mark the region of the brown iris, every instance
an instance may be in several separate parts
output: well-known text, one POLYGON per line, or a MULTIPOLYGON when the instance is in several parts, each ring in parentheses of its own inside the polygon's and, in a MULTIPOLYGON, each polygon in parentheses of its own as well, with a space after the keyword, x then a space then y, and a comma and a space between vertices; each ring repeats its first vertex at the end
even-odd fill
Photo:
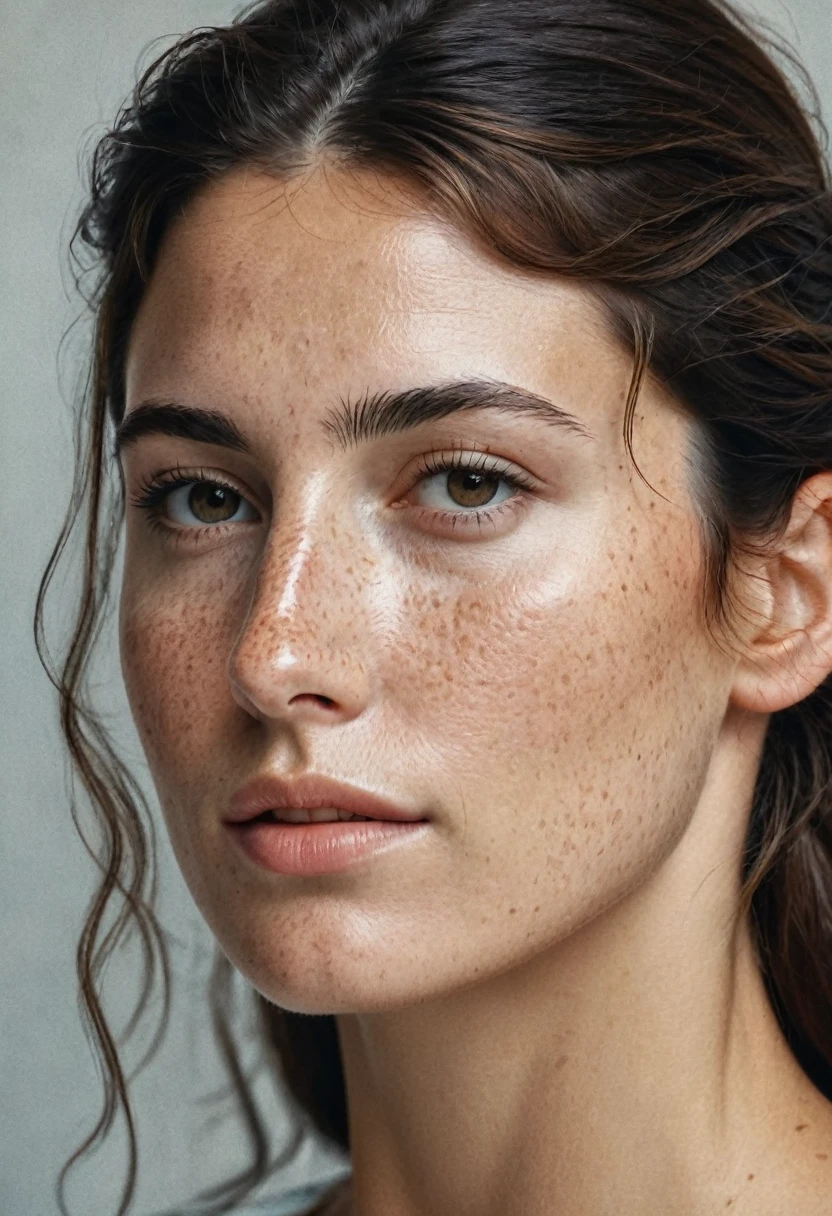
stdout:
POLYGON ((227 487, 205 483, 195 485, 188 496, 188 505, 196 517, 204 523, 224 522, 231 518, 239 508, 240 495, 227 487))
POLYGON ((494 496, 496 486, 489 492, 484 492, 483 487, 486 482, 497 483, 501 480, 497 474, 474 472, 467 470, 453 470, 448 476, 448 488, 459 494, 462 500, 459 505, 474 507, 484 507, 494 496))

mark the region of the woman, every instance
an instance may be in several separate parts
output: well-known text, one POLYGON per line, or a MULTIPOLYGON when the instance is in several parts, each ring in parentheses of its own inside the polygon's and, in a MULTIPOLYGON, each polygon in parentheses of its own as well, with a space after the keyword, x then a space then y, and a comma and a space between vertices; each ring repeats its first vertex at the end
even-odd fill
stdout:
MULTIPOLYGON (((137 791, 82 705, 78 681, 118 539, 103 487, 114 470, 127 500, 119 640, 126 688, 179 866, 226 960, 252 984, 282 1076, 313 1127, 349 1153, 353 1176, 314 1209, 365 1216, 828 1214, 832 1182, 832 210, 822 152, 797 97, 739 15, 716 0, 269 0, 228 27, 198 30, 156 61, 98 150, 79 238, 102 265, 87 455, 79 474, 89 495, 88 590, 62 680, 66 736, 108 839, 103 888, 82 940, 80 979, 117 1097, 130 1114, 121 1066, 97 996, 102 908, 122 890, 152 960, 167 956, 144 892, 144 832, 137 791)), ((267 1171, 264 1129, 248 1107, 261 1150, 251 1174, 210 1211, 230 1210, 267 1171)))

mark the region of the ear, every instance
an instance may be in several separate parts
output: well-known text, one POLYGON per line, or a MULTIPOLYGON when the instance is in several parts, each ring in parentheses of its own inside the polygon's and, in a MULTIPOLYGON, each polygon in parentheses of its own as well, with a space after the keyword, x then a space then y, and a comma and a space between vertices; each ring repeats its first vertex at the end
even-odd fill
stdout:
POLYGON ((749 592, 754 607, 747 621, 742 656, 735 671, 729 703, 757 713, 771 713, 792 706, 810 695, 832 671, 832 472, 824 472, 807 479, 796 492, 786 532, 739 593, 747 604, 749 592))

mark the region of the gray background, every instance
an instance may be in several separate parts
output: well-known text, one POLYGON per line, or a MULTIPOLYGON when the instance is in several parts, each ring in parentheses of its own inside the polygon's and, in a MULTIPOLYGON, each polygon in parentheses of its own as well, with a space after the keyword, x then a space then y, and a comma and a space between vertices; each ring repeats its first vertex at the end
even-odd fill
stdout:
MULTIPOLYGON (((0 1212, 5 1216, 48 1216, 56 1211, 53 1182, 63 1160, 91 1130, 100 1110, 101 1083, 77 1013, 74 968, 75 944, 97 875, 70 820, 66 768, 53 692, 35 656, 31 624, 36 589, 68 503, 73 456, 71 403, 82 386, 90 324, 83 318, 61 339, 82 311, 68 272, 66 245, 82 197, 78 162, 131 87, 137 65, 148 61, 148 43, 195 27, 228 20, 241 6, 221 0, 3 0, 0 4, 0 149, 2 153, 0 252, 0 461, 3 474, 0 601, 2 605, 0 784, 4 807, 0 875, 2 962, 0 985, 0 1212)), ((132 1086, 141 1152, 136 1215, 143 1216, 228 1176, 249 1160, 230 1105, 197 1103, 223 1082, 206 1017, 204 985, 211 959, 211 940, 160 833, 161 919, 171 935, 175 988, 170 1030, 159 1056, 132 1086)), ((774 22, 796 46, 821 92, 827 122, 832 114, 832 0, 758 0, 752 7, 774 22)), ((73 1216, 111 1216, 120 1194, 127 1144, 121 1120, 106 1145, 71 1175, 67 1196, 73 1216)), ((146 771, 121 688, 113 625, 100 640, 94 683, 98 704, 107 712, 124 755, 141 779, 146 771)), ((269 1188, 275 1190, 343 1173, 344 1161, 308 1137, 298 1158, 269 1188)), ((112 959, 107 971, 107 1006, 121 1026, 134 996, 137 956, 133 949, 112 959)), ((68 620, 76 585, 71 561, 64 564, 49 619, 53 649, 61 645, 61 600, 68 620)), ((280 1145, 291 1127, 282 1095, 262 1072, 256 1081, 280 1145)), ((129 1050, 128 1066, 138 1062, 147 1034, 129 1050)))

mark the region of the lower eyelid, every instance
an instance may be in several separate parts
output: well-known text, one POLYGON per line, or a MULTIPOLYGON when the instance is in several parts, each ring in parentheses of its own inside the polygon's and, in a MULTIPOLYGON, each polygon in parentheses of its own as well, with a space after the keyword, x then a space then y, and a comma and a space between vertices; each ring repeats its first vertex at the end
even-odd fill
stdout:
POLYGON ((435 508, 415 506, 411 509, 417 512, 420 517, 426 517, 425 524, 433 524, 442 529, 438 535, 439 539, 446 539, 455 535, 460 538, 469 535, 475 539, 488 529, 492 535, 497 535, 501 525, 514 517, 520 516, 532 506, 533 495, 521 488, 517 493, 495 506, 469 510, 445 511, 435 508))

